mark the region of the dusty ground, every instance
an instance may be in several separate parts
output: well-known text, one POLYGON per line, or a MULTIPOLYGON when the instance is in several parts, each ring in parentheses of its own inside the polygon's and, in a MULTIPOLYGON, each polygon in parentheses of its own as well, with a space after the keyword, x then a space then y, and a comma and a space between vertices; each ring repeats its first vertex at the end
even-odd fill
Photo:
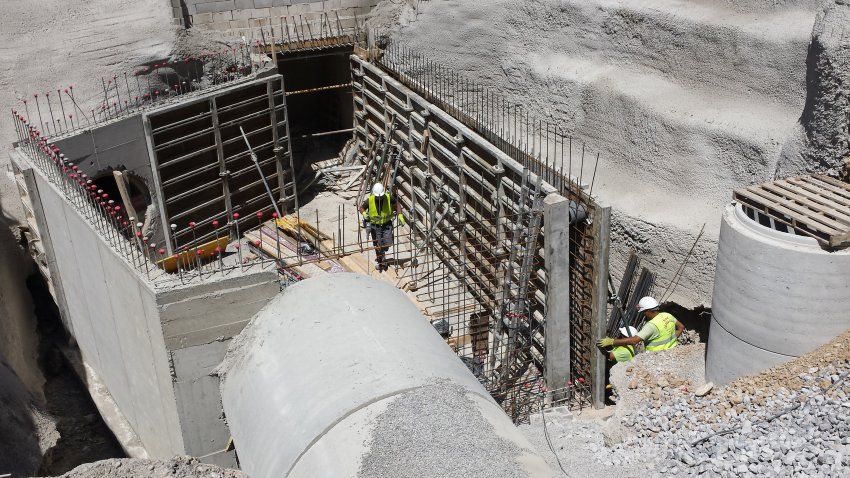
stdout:
POLYGON ((65 478, 200 478, 247 478, 247 474, 234 470, 226 469, 213 465, 201 464, 197 459, 190 457, 176 457, 170 460, 115 459, 100 461, 96 463, 82 465, 61 476, 65 478))

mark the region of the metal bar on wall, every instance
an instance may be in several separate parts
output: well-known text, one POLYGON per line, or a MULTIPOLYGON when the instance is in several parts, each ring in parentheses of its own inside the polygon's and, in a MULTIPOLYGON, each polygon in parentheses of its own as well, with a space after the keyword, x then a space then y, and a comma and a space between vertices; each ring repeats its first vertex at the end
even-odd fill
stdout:
MULTIPOLYGON (((216 97, 211 97, 210 100, 211 115, 216 145, 216 149, 219 166, 219 176, 224 198, 226 212, 228 218, 232 217, 233 211, 232 202, 230 192, 230 172, 228 171, 224 155, 221 135, 218 118, 218 114, 216 101, 216 97)), ((231 240, 236 239, 235 235, 235 231, 230 231, 231 240)))

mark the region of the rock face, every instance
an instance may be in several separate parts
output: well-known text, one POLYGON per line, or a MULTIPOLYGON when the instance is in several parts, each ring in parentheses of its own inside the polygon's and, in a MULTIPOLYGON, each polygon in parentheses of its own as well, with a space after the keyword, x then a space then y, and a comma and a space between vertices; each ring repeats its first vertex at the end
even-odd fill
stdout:
POLYGON ((59 438, 55 423, 51 417, 42 413, 37 406, 35 398, 27 391, 15 373, 4 362, 0 361, 0 432, 0 475, 11 473, 15 476, 29 476, 37 473, 45 452, 56 443, 59 438))
POLYGON ((842 161, 850 152, 850 1, 844 0, 827 1, 824 10, 818 14, 814 27, 807 62, 807 102, 800 121, 805 130, 805 147, 802 152, 803 168, 808 171, 829 171, 837 174, 843 165, 842 161))
MULTIPOLYGON (((721 210, 730 200, 734 188, 772 179, 778 169, 785 171, 816 169, 839 160, 841 115, 846 115, 846 81, 839 79, 850 70, 837 59, 848 52, 839 45, 849 40, 850 23, 842 12, 848 7, 830 0, 822 12, 819 0, 782 1, 566 0, 448 0, 421 3, 416 19, 399 28, 397 41, 442 63, 462 75, 499 92, 510 104, 521 105, 539 118, 548 120, 601 153, 593 192, 612 207, 612 268, 619 275, 630 250, 637 250, 663 282, 674 274, 704 222, 707 227, 671 299, 688 307, 709 303, 721 210), (845 95, 833 101, 834 93, 845 95)), ((591 178, 593 165, 585 165, 584 178, 591 178)), ((573 176, 581 175, 573 162, 573 176)))

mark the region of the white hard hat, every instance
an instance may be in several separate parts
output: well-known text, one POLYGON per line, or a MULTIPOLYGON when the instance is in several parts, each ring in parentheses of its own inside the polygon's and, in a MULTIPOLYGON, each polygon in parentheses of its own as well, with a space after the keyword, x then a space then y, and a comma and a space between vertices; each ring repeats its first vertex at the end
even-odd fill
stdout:
POLYGON ((627 337, 632 337, 636 336, 638 332, 636 328, 632 326, 628 326, 630 327, 623 327, 619 328, 619 332, 624 336, 627 337))
POLYGON ((648 310, 654 309, 660 306, 657 300, 651 297, 647 296, 640 299, 638 303, 638 313, 648 310))
POLYGON ((376 196, 380 196, 384 195, 385 191, 384 186, 380 183, 375 183, 372 188, 372 194, 376 196))

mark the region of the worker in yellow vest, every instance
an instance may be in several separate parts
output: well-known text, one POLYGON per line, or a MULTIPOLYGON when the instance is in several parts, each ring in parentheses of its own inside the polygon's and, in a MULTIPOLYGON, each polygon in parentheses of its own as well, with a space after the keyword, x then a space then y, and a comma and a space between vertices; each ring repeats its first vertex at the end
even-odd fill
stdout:
POLYGON ((394 200, 381 183, 377 182, 373 185, 371 193, 360 206, 360 212, 363 219, 363 225, 367 230, 372 239, 376 254, 376 268, 379 272, 387 270, 386 252, 393 243, 393 220, 396 216, 402 225, 407 224, 399 202, 394 200))
POLYGON ((684 330, 684 325, 669 313, 658 311, 659 303, 653 297, 643 297, 638 304, 638 314, 643 313, 647 319, 646 323, 634 337, 628 337, 617 339, 606 337, 597 342, 600 347, 635 345, 643 341, 647 352, 656 352, 672 348, 678 344, 677 340, 684 330))
MULTIPOLYGON (((618 346, 614 346, 609 353, 609 359, 613 362, 626 362, 631 361, 634 357, 635 353, 633 345, 622 345, 618 346)), ((636 336, 638 332, 634 327, 630 326, 620 328, 619 331, 622 336, 627 338, 636 336)))

